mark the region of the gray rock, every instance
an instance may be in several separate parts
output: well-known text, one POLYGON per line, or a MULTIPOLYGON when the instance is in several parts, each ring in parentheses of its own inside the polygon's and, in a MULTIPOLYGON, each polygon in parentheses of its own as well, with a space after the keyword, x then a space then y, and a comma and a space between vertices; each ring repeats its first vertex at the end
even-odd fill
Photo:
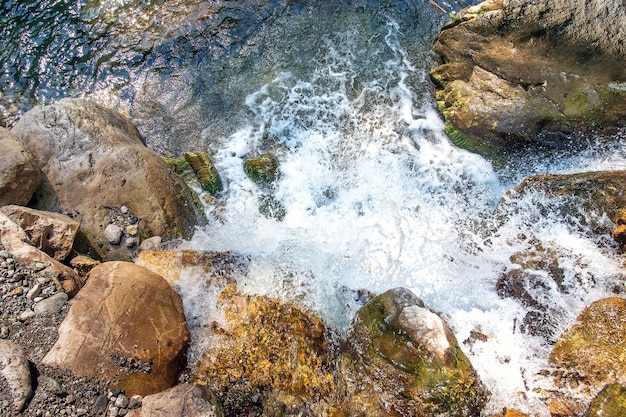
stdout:
POLYGON ((18 319, 23 322, 24 322, 32 318, 36 315, 35 312, 29 309, 24 311, 19 315, 18 319))
POLYGON ((143 417, 215 417, 214 406, 204 388, 192 384, 186 383, 174 387, 160 393, 144 397, 142 404, 141 415, 143 417))
POLYGON ((67 294, 63 292, 60 292, 49 297, 41 301, 34 306, 34 311, 38 316, 42 316, 53 315, 57 313, 62 309, 63 305, 67 302, 69 298, 67 294))
POLYGON ((160 236, 154 236, 149 238, 142 241, 139 247, 139 251, 152 250, 158 250, 160 247, 162 240, 160 236))
POLYGON ((27 357, 21 347, 11 341, 0 339, 0 373, 6 380, 12 395, 14 409, 17 413, 21 411, 32 394, 31 376, 27 357))
POLYGON ((105 228, 104 232, 104 236, 110 244, 116 245, 120 243, 123 231, 120 227, 114 224, 110 224, 105 228))

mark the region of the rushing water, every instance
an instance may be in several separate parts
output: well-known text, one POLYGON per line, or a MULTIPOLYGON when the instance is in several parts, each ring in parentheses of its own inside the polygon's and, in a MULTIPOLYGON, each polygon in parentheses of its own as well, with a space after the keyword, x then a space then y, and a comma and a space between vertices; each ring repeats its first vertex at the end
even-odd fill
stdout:
MULTIPOLYGON (((206 207, 211 225, 198 231, 187 247, 234 252, 250 258, 250 268, 237 281, 246 292, 266 294, 309 306, 343 334, 359 304, 353 292, 362 289, 378 293, 397 286, 408 287, 449 321, 461 343, 476 329, 488 337, 462 346, 493 394, 487 412, 498 412, 505 406, 548 416, 538 391, 551 388, 549 379, 541 376, 551 345, 544 339, 521 332, 520 323, 526 312, 521 303, 498 296, 494 287, 501 273, 511 266, 510 255, 538 244, 560 248, 559 263, 567 279, 578 284, 567 294, 546 288, 551 309, 558 312, 557 330, 566 328, 585 305, 605 295, 621 273, 616 249, 594 240, 591 233, 537 207, 540 194, 526 196, 495 227, 485 227, 503 193, 530 174, 626 169, 622 137, 612 149, 591 147, 585 152, 519 159, 498 170, 481 157, 455 147, 444 134, 427 75, 431 62, 430 45, 447 16, 426 1, 368 2, 289 2, 113 1, 69 2, 49 1, 3 2, 2 34, 12 41, 3 48, 2 105, 8 123, 31 105, 80 92, 123 108, 133 117, 151 147, 172 154, 188 149, 210 151, 226 187, 218 205, 206 207), (272 189, 261 189, 243 174, 243 159, 270 151, 279 157, 281 177, 272 189), (282 221, 260 214, 259 203, 270 195, 285 208, 282 221)), ((214 295, 200 293, 201 286, 190 277, 180 287, 191 325, 200 325, 214 295)), ((451 11, 459 5, 438 2, 451 11)), ((611 227, 607 218, 593 220, 611 227)))

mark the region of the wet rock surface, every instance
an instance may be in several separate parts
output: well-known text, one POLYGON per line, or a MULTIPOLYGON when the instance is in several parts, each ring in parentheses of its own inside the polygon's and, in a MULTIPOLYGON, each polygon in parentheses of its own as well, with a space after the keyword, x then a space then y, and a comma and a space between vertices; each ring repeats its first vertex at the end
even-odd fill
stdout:
POLYGON ((449 26, 443 29, 434 46, 441 59, 441 65, 432 70, 431 75, 437 86, 437 104, 446 121, 448 134, 460 145, 489 154, 496 149, 503 151, 508 147, 535 142, 557 146, 568 145, 567 135, 612 128, 625 123, 626 71, 622 63, 626 53, 624 47, 626 36, 626 4, 609 0, 577 1, 554 0, 542 2, 511 0, 490 0, 461 12, 449 26))
POLYGON ((446 323, 435 313, 425 307, 422 301, 407 289, 397 287, 376 297, 358 311, 346 343, 346 352, 342 359, 341 370, 342 376, 341 385, 345 398, 342 408, 347 415, 357 414, 364 409, 366 415, 396 416, 405 415, 456 416, 478 415, 490 396, 446 323))

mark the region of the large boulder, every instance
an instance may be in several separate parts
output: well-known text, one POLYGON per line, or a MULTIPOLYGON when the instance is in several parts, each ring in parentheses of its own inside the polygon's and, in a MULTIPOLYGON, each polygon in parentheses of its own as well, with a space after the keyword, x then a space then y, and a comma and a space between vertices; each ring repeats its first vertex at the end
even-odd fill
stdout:
POLYGON ((69 369, 76 375, 91 378, 98 378, 109 385, 121 388, 130 396, 136 394, 145 395, 159 392, 174 385, 184 361, 185 349, 189 339, 181 299, 162 277, 132 263, 124 262, 106 262, 91 270, 87 283, 73 300, 68 314, 59 328, 59 339, 43 359, 44 364, 69 369))
POLYGON ((82 280, 76 272, 71 268, 61 263, 44 252, 35 247, 25 231, 5 214, 0 211, 0 240, 5 249, 14 257, 16 261, 24 265, 28 268, 34 268, 37 264, 41 264, 45 268, 41 273, 52 279, 60 290, 62 290, 70 296, 74 296, 78 291, 82 285, 82 280))
POLYGON ((430 72, 437 88, 437 103, 445 119, 448 132, 459 144, 486 152, 489 146, 512 145, 536 140, 543 143, 556 144, 567 134, 626 124, 626 67, 623 63, 626 58, 626 3, 610 0, 489 0, 476 6, 463 10, 452 23, 443 29, 434 45, 435 52, 440 56, 441 63, 430 72))
POLYGON ((11 204, 22 205, 27 205, 41 181, 41 176, 39 170, 32 157, 17 140, 17 138, 7 129, 0 127, 0 151, 3 155, 0 159, 0 206, 11 204))
MULTIPOLYGON (((100 247, 112 246, 104 237, 104 229, 125 209, 134 215, 138 225, 138 234, 141 239, 157 235, 167 239, 177 237, 190 237, 196 225, 201 224, 205 221, 193 202, 191 192, 181 179, 176 176, 159 156, 145 146, 137 130, 129 119, 114 111, 82 99, 65 99, 53 105, 35 107, 20 119, 12 131, 34 158, 44 175, 42 183, 36 192, 31 203, 34 208, 50 211, 68 212, 76 216, 87 235, 92 237, 100 247)), ((123 254, 117 253, 115 257, 124 258, 123 254)))
POLYGON ((33 244, 39 249, 43 251, 58 261, 63 261, 70 255, 74 241, 80 225, 77 221, 67 216, 58 213, 46 212, 25 207, 13 205, 1 207, 0 210, 4 213, 22 228, 26 233, 33 244))
POLYGON ((354 320, 352 329, 347 338, 340 378, 344 401, 342 409, 345 415, 410 416, 472 416, 479 415, 489 396, 469 360, 462 351, 452 331, 440 316, 424 306, 423 302, 407 289, 396 288, 379 295, 359 310, 354 320))

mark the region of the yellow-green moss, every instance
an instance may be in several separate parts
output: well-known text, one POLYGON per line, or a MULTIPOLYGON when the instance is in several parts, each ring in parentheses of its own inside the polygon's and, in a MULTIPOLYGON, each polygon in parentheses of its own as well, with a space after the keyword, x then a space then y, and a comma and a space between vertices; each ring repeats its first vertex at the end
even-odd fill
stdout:
POLYGON ((223 190, 222 182, 218 172, 207 154, 204 152, 195 153, 191 152, 185 152, 185 159, 196 174, 197 177, 203 190, 208 192, 214 196, 223 190))
POLYGON ((244 170, 248 177, 257 184, 263 186, 270 186, 279 178, 278 159, 272 154, 266 153, 255 158, 249 159, 244 162, 244 170))

